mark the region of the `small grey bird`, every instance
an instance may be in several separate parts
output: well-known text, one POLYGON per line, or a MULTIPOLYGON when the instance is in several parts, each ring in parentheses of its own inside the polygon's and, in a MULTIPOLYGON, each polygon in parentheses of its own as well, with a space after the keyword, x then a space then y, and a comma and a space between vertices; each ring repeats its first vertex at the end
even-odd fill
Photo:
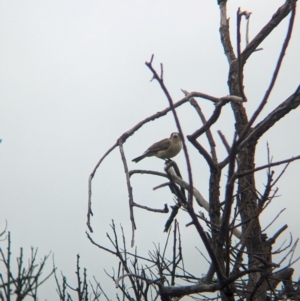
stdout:
POLYGON ((182 148, 182 140, 179 133, 175 132, 171 134, 170 138, 167 138, 155 143, 146 150, 143 155, 140 156, 132 160, 132 161, 137 163, 138 162, 146 157, 156 156, 157 157, 163 159, 167 159, 171 158, 175 156, 179 153, 182 148))

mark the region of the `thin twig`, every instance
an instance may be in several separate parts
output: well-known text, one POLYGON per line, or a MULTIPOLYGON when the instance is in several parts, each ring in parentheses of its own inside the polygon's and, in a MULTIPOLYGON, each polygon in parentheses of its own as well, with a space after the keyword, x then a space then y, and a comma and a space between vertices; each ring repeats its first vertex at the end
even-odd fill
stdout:
POLYGON ((241 95, 243 99, 243 101, 247 101, 247 99, 244 93, 243 80, 243 66, 241 62, 241 36, 240 32, 241 22, 241 18, 243 14, 241 13, 240 8, 238 8, 237 15, 237 51, 238 69, 238 78, 239 92, 241 95))
POLYGON ((244 65, 251 54, 255 51, 262 41, 264 41, 269 35, 279 24, 290 12, 290 11, 294 9, 296 4, 291 1, 287 1, 280 7, 279 7, 277 11, 273 14, 271 19, 260 31, 245 48, 241 55, 241 63, 244 65))
POLYGON ((239 142, 243 142, 242 141, 252 125, 265 106, 272 91, 279 73, 280 68, 291 37, 293 28, 296 10, 296 5, 295 7, 292 11, 290 19, 286 36, 278 59, 276 65, 275 69, 272 76, 271 81, 267 90, 260 104, 254 113, 246 126, 241 134, 239 138, 239 142))
POLYGON ((244 176, 248 175, 260 170, 274 166, 275 166, 283 164, 292 162, 300 159, 300 154, 299 156, 293 157, 292 158, 283 160, 261 166, 251 170, 246 171, 241 173, 237 173, 235 176, 236 178, 240 178, 244 176))
POLYGON ((168 213, 169 211, 167 204, 164 204, 164 208, 162 209, 156 209, 141 205, 134 202, 133 205, 134 206, 139 208, 144 209, 148 211, 160 213, 168 213))
POLYGON ((166 96, 173 114, 177 128, 182 139, 183 148, 185 156, 187 166, 188 176, 190 188, 188 191, 188 202, 192 207, 193 198, 192 194, 193 184, 191 165, 187 148, 185 141, 185 139, 179 120, 177 113, 175 109, 173 101, 170 94, 165 85, 162 78, 159 77, 152 65, 152 61, 148 62, 145 63, 148 68, 150 69, 154 76, 154 77, 158 82, 161 88, 166 96))
MULTIPOLYGON (((216 147, 215 140, 214 142, 213 136, 210 129, 208 129, 205 133, 210 146, 211 152, 211 156, 214 163, 215 164, 217 164, 217 160, 216 147)), ((195 99, 196 98, 190 98, 190 103, 195 109, 200 117, 201 120, 204 125, 207 122, 205 117, 201 109, 201 108, 195 99)), ((181 91, 186 95, 188 95, 188 92, 184 90, 181 91)))

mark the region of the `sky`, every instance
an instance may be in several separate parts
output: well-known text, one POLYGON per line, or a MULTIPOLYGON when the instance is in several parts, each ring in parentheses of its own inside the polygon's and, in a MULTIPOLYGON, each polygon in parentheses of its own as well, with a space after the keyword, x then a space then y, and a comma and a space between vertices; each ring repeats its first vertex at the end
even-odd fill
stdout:
MULTIPOLYGON (((198 91, 218 97, 228 95, 227 79, 228 65, 219 38, 219 9, 216 1, 127 0, 17 1, 0 1, 0 138, 2 142, 0 146, 0 232, 4 229, 7 220, 7 230, 11 231, 13 257, 17 257, 22 246, 28 258, 31 246, 38 247, 40 257, 53 251, 56 267, 66 275, 71 284, 75 285, 75 272, 76 255, 81 254, 81 267, 86 267, 91 280, 95 275, 113 299, 116 293, 113 284, 104 273, 104 269, 110 272, 117 267, 116 259, 98 250, 85 238, 88 191, 88 177, 100 158, 123 133, 145 118, 167 107, 167 100, 145 64, 154 53, 154 67, 158 69, 163 62, 165 83, 175 102, 183 97, 181 90, 198 91)), ((100 244, 110 247, 106 234, 111 232, 110 223, 113 218, 118 229, 123 226, 128 248, 130 248, 131 230, 125 176, 119 152, 116 148, 104 161, 93 180, 93 198, 92 237, 100 244)), ((249 100, 245 107, 250 117, 267 89, 287 28, 287 18, 276 29, 261 46, 263 50, 254 53, 245 66, 245 91, 249 100)), ((280 241, 290 238, 288 232, 292 232, 295 240, 298 236, 298 226, 299 162, 293 162, 278 185, 280 194, 262 215, 262 225, 266 226, 282 208, 287 208, 267 231, 270 238, 286 222, 289 226, 280 241)), ((256 162, 257 166, 267 163, 266 143, 269 143, 274 162, 300 154, 299 109, 295 109, 259 140, 256 162)), ((144 160, 137 165, 129 160, 139 155, 151 144, 168 136, 177 129, 173 119, 169 113, 163 118, 146 124, 127 141, 124 146, 130 169, 138 168, 163 171, 163 163, 154 157, 144 160)), ((300 30, 299 17, 296 16, 293 36, 274 90, 257 123, 293 92, 299 84, 299 42, 300 30)), ((236 12, 239 8, 252 12, 250 24, 250 38, 254 37, 284 1, 230 0, 228 4, 232 40, 235 47, 236 12)), ((137 229, 135 236, 137 249, 144 255, 157 244, 163 245, 166 237, 162 230, 167 217, 135 209, 137 229)), ((162 183, 160 179, 135 175, 132 179, 134 198, 137 203, 162 209, 164 203, 173 204, 173 198, 167 190, 153 191, 153 187, 162 183)), ((207 265, 196 249, 206 251, 194 229, 184 227, 190 220, 182 211, 179 217, 185 250, 193 260, 192 269, 206 273, 207 265)), ((195 185, 205 198, 208 194, 208 169, 204 161, 190 145, 188 146, 194 169, 195 185)), ((230 142, 233 136, 234 125, 231 109, 226 106, 218 123, 212 127, 218 146, 219 159, 223 159, 226 153, 216 133, 220 128, 230 142)), ((177 109, 184 132, 187 136, 200 126, 198 116, 188 104, 177 109)), ((39 300, 56 299, 55 283, 52 278, 40 289, 39 300)), ((266 181, 266 174, 263 170, 256 175, 257 186, 262 190, 266 181)), ((198 99, 207 117, 214 109, 209 101, 198 99)), ((175 157, 183 175, 187 179, 184 157, 182 153, 175 157)), ((6 248, 6 241, 1 241, 1 247, 6 248)), ((295 273, 295 280, 299 275, 299 268, 295 273)), ((277 175, 282 169, 275 168, 277 175)), ((50 260, 47 269, 53 266, 50 260)), ((243 19, 243 35, 245 26, 243 19)))

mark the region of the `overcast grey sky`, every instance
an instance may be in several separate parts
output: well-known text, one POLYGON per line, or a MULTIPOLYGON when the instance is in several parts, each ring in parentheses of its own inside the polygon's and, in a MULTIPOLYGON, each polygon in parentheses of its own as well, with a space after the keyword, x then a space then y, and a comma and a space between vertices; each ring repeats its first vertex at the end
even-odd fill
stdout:
MULTIPOLYGON (((38 247, 40 258, 51 250, 55 255, 56 264, 68 277, 69 281, 75 281, 75 269, 76 253, 81 255, 82 267, 87 267, 90 278, 95 275, 108 290, 112 298, 116 295, 112 285, 103 272, 103 268, 116 267, 115 259, 99 251, 86 240, 87 184, 89 175, 99 159, 121 134, 146 117, 166 107, 167 101, 156 82, 150 82, 151 75, 144 63, 155 53, 154 66, 158 68, 163 62, 165 81, 174 100, 179 100, 183 96, 180 90, 199 91, 219 97, 227 95, 227 75, 228 67, 219 38, 219 12, 217 1, 201 0, 150 0, 89 0, 13 1, 0 1, 0 136, 3 140, 0 146, 0 233, 4 228, 6 219, 12 235, 13 257, 17 256, 21 245, 29 256, 30 246, 38 247)), ((129 247, 131 234, 124 173, 118 151, 116 149, 103 163, 93 182, 93 236, 96 241, 109 246, 105 233, 110 231, 109 222, 114 218, 116 225, 123 224, 129 247)), ((249 101, 245 106, 251 115, 267 88, 288 25, 286 19, 262 45, 263 50, 253 54, 245 69, 245 86, 249 101)), ((269 236, 287 222, 296 239, 299 232, 298 204, 300 163, 295 161, 279 184, 281 197, 275 200, 263 216, 263 226, 283 208, 288 208, 268 231, 269 236)), ((259 141, 257 165, 266 164, 266 142, 269 142, 274 161, 300 155, 299 110, 298 108, 259 141)), ((295 29, 278 81, 269 102, 258 121, 292 93, 299 83, 300 58, 300 31, 299 18, 296 17, 295 29)), ((228 7, 233 40, 235 40, 235 15, 238 7, 252 12, 250 27, 250 37, 254 36, 283 2, 278 0, 229 0, 228 7)), ((165 118, 147 124, 123 146, 129 159, 141 154, 152 143, 168 136, 177 129, 169 113, 165 118)), ((163 227, 167 217, 136 210, 136 246, 146 255, 147 250, 153 248, 153 243, 164 242, 163 227)), ((152 187, 160 183, 160 179, 134 176, 132 183, 136 202, 154 207, 162 207, 164 203, 172 204, 172 197, 168 191, 152 191, 152 187)), ((193 229, 183 227, 189 220, 182 211, 179 215, 186 251, 200 259, 193 266, 195 271, 206 273, 206 265, 193 246, 197 246, 204 252, 204 247, 193 229)), ((195 169, 195 185, 206 198, 208 170, 203 159, 189 146, 195 169)), ((178 110, 185 134, 189 134, 199 126, 199 120, 194 111, 187 105, 178 110)), ((219 128, 231 141, 234 126, 229 106, 224 109, 223 116, 213 128, 214 134, 219 128)), ((56 295, 52 279, 40 292, 40 300, 54 300, 56 295)), ((162 161, 152 158, 140 162, 137 167, 162 171, 162 161)), ((211 104, 203 100, 198 100, 208 117, 213 108, 211 104)), ((186 177, 183 153, 175 159, 186 177)), ((257 174, 257 185, 262 188, 265 180, 265 171, 257 174)), ((221 142, 217 140, 220 158, 225 155, 221 142)), ((129 162, 129 168, 136 168, 135 163, 129 162)))

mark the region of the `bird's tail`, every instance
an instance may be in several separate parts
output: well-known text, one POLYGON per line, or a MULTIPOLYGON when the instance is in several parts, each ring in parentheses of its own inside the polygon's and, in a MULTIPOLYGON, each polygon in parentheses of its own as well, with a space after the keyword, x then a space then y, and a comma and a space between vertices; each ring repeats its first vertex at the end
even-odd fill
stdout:
POLYGON ((131 161, 137 163, 141 160, 145 158, 145 156, 143 155, 140 156, 135 158, 131 161))

